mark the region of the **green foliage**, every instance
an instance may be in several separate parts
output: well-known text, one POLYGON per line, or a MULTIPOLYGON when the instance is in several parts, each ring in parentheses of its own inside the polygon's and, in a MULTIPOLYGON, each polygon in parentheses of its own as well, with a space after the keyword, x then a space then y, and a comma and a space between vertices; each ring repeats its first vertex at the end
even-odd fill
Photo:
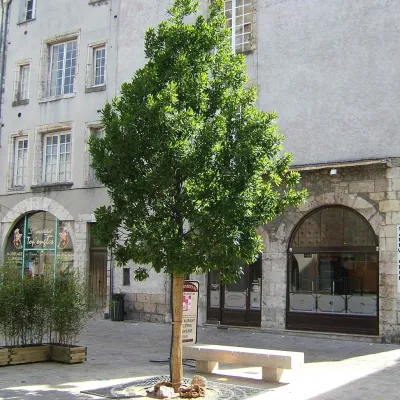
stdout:
POLYGON ((87 319, 95 308, 90 295, 82 278, 75 272, 66 273, 57 275, 55 279, 52 274, 47 274, 33 277, 22 277, 19 268, 1 268, 0 273, 1 278, 0 289, 0 336, 3 340, 5 345, 16 346, 30 344, 40 344, 48 342, 71 345, 75 343, 76 338, 83 328, 87 319))
MULTIPOLYGON (((131 82, 122 84, 121 95, 103 109, 104 139, 90 139, 90 150, 98 179, 107 186, 112 205, 96 209, 96 231, 106 245, 114 249, 116 260, 123 265, 132 260, 140 264, 151 264, 156 271, 184 275, 195 272, 206 272, 212 269, 219 270, 222 281, 235 280, 241 272, 240 261, 253 262, 263 245, 256 229, 283 212, 289 206, 295 206, 305 199, 305 192, 297 190, 299 174, 289 170, 292 157, 282 149, 283 135, 279 133, 275 113, 259 111, 256 106, 257 90, 246 85, 247 79, 244 55, 231 54, 230 35, 223 12, 223 0, 212 0, 207 17, 197 14, 197 2, 190 0, 176 0, 169 10, 169 19, 162 22, 157 29, 149 28, 145 38, 145 52, 148 63, 136 72, 131 82), (186 17, 196 13, 193 23, 188 23, 186 17)), ((147 270, 139 268, 135 279, 143 280, 148 276, 147 270)))

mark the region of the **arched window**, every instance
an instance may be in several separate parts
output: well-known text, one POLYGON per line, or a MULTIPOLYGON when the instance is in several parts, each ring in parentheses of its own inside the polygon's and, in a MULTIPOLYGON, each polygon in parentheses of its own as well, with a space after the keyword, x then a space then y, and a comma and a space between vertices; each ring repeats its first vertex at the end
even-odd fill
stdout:
POLYGON ((54 273, 68 270, 73 264, 73 246, 67 225, 48 212, 41 211, 26 215, 19 220, 12 229, 7 241, 4 260, 4 266, 22 269, 20 273, 29 276, 40 275, 44 273, 54 273))
POLYGON ((355 247, 368 247, 372 249, 377 246, 376 236, 368 222, 360 215, 353 210, 342 207, 333 207, 331 206, 317 211, 308 216, 300 222, 293 236, 290 247, 295 248, 315 248, 319 249, 328 248, 349 248, 350 250, 355 247))
POLYGON ((334 315, 351 316, 368 316, 376 318, 378 309, 377 305, 378 291, 378 241, 373 229, 363 216, 348 208, 339 206, 329 206, 317 210, 306 216, 297 226, 290 240, 288 255, 288 301, 288 321, 291 321, 290 314, 297 314, 293 320, 299 321, 299 314, 326 314, 334 315))

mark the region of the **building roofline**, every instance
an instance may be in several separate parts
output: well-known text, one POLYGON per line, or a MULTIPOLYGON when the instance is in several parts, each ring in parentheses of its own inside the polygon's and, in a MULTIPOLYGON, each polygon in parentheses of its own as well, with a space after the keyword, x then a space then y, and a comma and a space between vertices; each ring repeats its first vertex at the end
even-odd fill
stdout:
POLYGON ((387 158, 383 159, 368 159, 351 161, 335 162, 326 163, 314 164, 294 165, 290 167, 291 170, 300 171, 305 171, 325 169, 335 168, 352 167, 362 166, 369 165, 386 164, 387 166, 391 165, 391 160, 387 158))

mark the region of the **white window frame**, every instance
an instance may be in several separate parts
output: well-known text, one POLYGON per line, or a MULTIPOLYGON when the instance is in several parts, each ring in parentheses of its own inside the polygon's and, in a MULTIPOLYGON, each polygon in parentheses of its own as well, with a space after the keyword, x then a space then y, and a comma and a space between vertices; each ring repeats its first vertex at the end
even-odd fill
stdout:
POLYGON ((244 4, 238 5, 239 0, 224 0, 224 12, 227 19, 228 25, 231 31, 231 40, 232 48, 233 52, 237 53, 246 52, 251 50, 251 46, 253 31, 253 23, 252 19, 253 11, 253 0, 242 0, 244 4), (245 22, 245 16, 250 16, 251 22, 245 22), (232 9, 227 9, 226 6, 228 2, 232 4, 232 9), (242 43, 237 44, 237 37, 242 37, 242 43), (242 27, 242 31, 237 35, 236 31, 238 27, 242 27), (245 26, 249 26, 251 31, 245 32, 245 26), (241 18, 241 24, 236 24, 237 18, 241 18), (230 10, 232 16, 228 18, 227 14, 230 10), (241 11, 241 15, 238 15, 238 9, 242 9, 241 11), (248 40, 245 40, 247 34, 248 40), (246 8, 248 9, 246 13, 246 8))
POLYGON ((36 15, 36 0, 25 0, 25 20, 28 21, 35 19, 36 15), (30 12, 31 10, 31 15, 28 19, 29 5, 31 2, 31 7, 30 12))
POLYGON ((107 61, 106 54, 106 46, 104 45, 105 46, 100 46, 93 49, 93 85, 94 87, 99 86, 105 85, 106 81, 106 59, 107 61), (103 70, 103 74, 98 76, 103 78, 101 82, 100 83, 96 83, 97 75, 97 62, 98 58, 97 57, 98 53, 103 51, 104 49, 104 57, 99 57, 104 60, 103 70))
MULTIPOLYGON (((50 59, 48 75, 48 92, 49 97, 59 97, 76 93, 76 84, 78 64, 78 39, 73 39, 57 43, 51 44, 49 49, 50 55, 50 59), (57 73, 60 69, 53 70, 53 66, 54 48, 64 46, 63 53, 63 58, 62 62, 63 66, 62 69, 61 86, 61 93, 52 93, 53 88, 52 83, 53 73, 57 73), (75 59, 75 74, 70 76, 70 79, 73 81, 67 86, 72 86, 72 91, 65 93, 65 85, 67 65, 67 48, 69 43, 75 43, 75 49, 71 50, 76 52, 75 59)), ((58 87, 57 85, 53 87, 58 91, 58 87)), ((56 81, 58 80, 56 77, 56 81)))
POLYGON ((20 0, 19 8, 19 12, 18 23, 20 24, 34 20, 36 17, 36 10, 37 0, 20 0))
POLYGON ((25 187, 27 184, 28 160, 29 143, 28 136, 13 137, 14 143, 13 168, 13 172, 12 187, 25 187), (19 144, 26 142, 26 147, 19 148, 19 144), (18 156, 21 149, 22 151, 22 158, 18 156), (22 160, 22 168, 19 164, 19 160, 22 160), (22 169, 22 175, 18 173, 22 169), (21 183, 20 178, 22 181, 21 183))
POLYGON ((106 88, 107 76, 107 41, 102 41, 100 42, 92 43, 88 45, 87 65, 86 78, 86 92, 90 93, 94 91, 104 90, 106 88), (96 84, 96 67, 97 53, 104 50, 104 73, 103 82, 96 84))
POLYGON ((102 183, 96 179, 95 173, 94 169, 90 166, 91 162, 91 155, 89 151, 89 147, 88 145, 89 139, 93 136, 99 137, 103 138, 105 133, 103 125, 99 122, 93 122, 87 124, 86 137, 86 159, 85 163, 87 168, 85 175, 85 183, 89 186, 98 186, 102 183))
POLYGON ((71 182, 72 172, 72 136, 70 131, 63 131, 59 132, 54 132, 43 135, 42 179, 43 184, 54 184, 67 182, 71 182), (51 165, 55 165, 55 171, 50 173, 51 175, 55 174, 56 178, 54 181, 53 178, 47 179, 47 168, 50 163, 47 163, 46 157, 52 154, 48 154, 48 148, 47 139, 57 137, 58 137, 56 145, 55 162, 51 165), (61 151, 62 144, 69 145, 69 151, 61 151), (65 136, 70 142, 61 143, 62 136, 65 136), (65 179, 60 179, 60 174, 65 174, 65 179), (64 164, 64 171, 60 171, 61 164, 64 164), (65 155, 65 160, 61 161, 62 155, 65 155), (66 160, 67 157, 70 160, 66 160))
POLYGON ((16 63, 15 71, 14 88, 14 94, 13 101, 14 105, 18 105, 22 103, 25 104, 29 102, 30 92, 31 63, 31 60, 25 60, 16 63), (23 71, 27 69, 27 77, 26 82, 23 82, 23 76, 24 78, 23 71), (24 91, 22 86, 24 83, 24 91), (23 93, 26 96, 22 96, 23 93))

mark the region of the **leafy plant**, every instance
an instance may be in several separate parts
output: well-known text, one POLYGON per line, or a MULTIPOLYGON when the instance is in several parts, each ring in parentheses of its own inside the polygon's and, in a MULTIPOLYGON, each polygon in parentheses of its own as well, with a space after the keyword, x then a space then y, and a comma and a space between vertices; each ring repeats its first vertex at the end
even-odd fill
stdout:
POLYGON ((92 312, 97 310, 96 301, 90 294, 83 278, 76 272, 57 274, 55 279, 51 273, 33 277, 22 277, 19 268, 0 268, 1 279, 0 286, 0 336, 6 346, 17 346, 31 344, 41 344, 47 342, 58 343, 64 345, 71 345, 75 343, 78 336, 92 312))

